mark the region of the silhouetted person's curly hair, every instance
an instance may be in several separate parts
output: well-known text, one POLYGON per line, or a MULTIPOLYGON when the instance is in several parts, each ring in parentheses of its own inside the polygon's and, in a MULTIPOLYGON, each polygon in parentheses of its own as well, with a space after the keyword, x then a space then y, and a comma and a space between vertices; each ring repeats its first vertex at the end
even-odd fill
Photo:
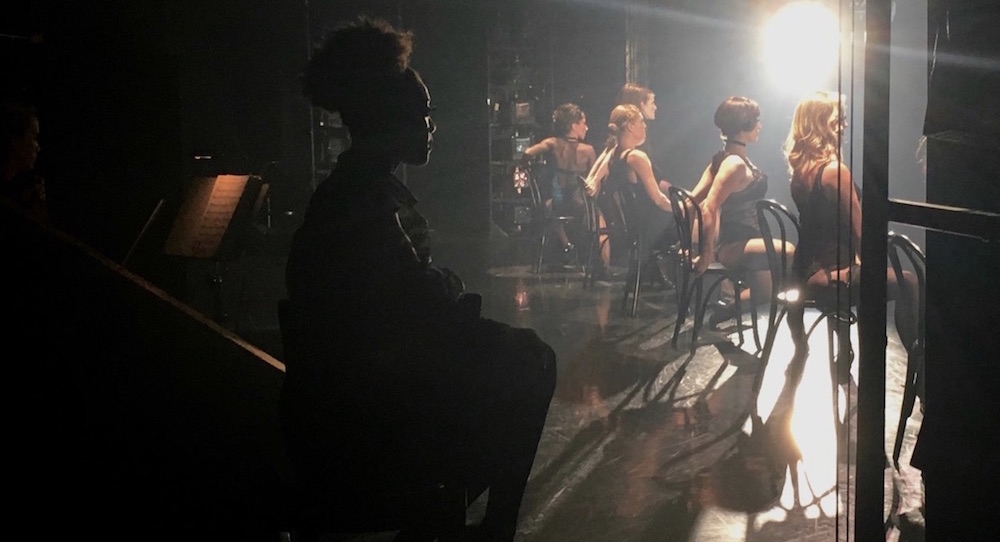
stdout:
POLYGON ((314 105, 340 114, 343 121, 354 131, 388 116, 396 114, 400 104, 398 98, 419 76, 408 66, 412 48, 412 33, 396 29, 385 21, 361 16, 356 21, 337 27, 326 38, 309 62, 302 76, 303 93, 314 105))

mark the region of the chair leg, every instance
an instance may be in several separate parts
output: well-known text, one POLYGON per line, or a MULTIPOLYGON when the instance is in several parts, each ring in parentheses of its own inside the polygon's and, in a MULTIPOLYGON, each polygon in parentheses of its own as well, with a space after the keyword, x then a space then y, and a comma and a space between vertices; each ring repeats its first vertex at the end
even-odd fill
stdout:
POLYGON ((839 411, 839 393, 838 370, 836 356, 836 346, 834 341, 836 336, 836 324, 834 315, 827 314, 820 317, 827 319, 828 357, 828 362, 831 381, 833 416, 838 445, 838 449, 840 445, 840 438, 843 434, 843 430, 844 422, 841 421, 839 411))
POLYGON ((621 303, 621 311, 623 315, 628 315, 627 306, 631 289, 631 282, 633 279, 633 274, 631 264, 629 264, 629 268, 627 272, 626 277, 621 303))
POLYGON ((760 358, 764 364, 768 363, 770 354, 772 352, 778 329, 787 312, 786 308, 782 307, 780 311, 775 310, 775 315, 768 319, 772 322, 769 326, 762 346, 760 350, 760 358))
POLYGON ((743 324, 742 299, 742 291, 744 287, 744 282, 740 279, 734 279, 734 304, 736 312, 736 318, 737 330, 739 338, 737 347, 742 347, 745 342, 744 337, 743 324))
MULTIPOLYGON (((737 315, 736 320, 739 337, 738 347, 742 347, 745 343, 744 332, 746 328, 743 322, 742 297, 742 291, 748 288, 745 282, 741 278, 734 280, 735 286, 734 299, 734 303, 737 315)), ((750 330, 752 330, 755 346, 759 353, 762 347, 757 324, 757 309, 752 296, 749 301, 751 321, 750 330)))
POLYGON ((704 292, 703 281, 700 277, 694 286, 694 313, 690 351, 693 355, 696 351, 698 335, 704 319, 705 311, 705 297, 704 292))
POLYGON ((634 261, 636 262, 635 280, 633 285, 631 294, 632 298, 630 311, 629 315, 633 317, 636 316, 638 303, 638 299, 643 277, 641 261, 640 260, 640 256, 637 248, 637 253, 634 261))
POLYGON ((758 319, 757 306, 751 298, 751 327, 754 338, 755 346, 758 352, 762 349, 762 345, 758 325, 758 319))
POLYGON ((622 300, 622 304, 621 309, 623 314, 630 317, 634 317, 637 311, 638 297, 640 288, 641 272, 641 265, 639 264, 638 247, 634 246, 629 248, 628 258, 629 264, 622 300))
POLYGON ((675 291, 675 301, 680 305, 683 296, 682 291, 684 286, 679 283, 686 281, 686 276, 682 269, 683 262, 681 262, 679 258, 675 256, 674 264, 675 268, 674 276, 675 284, 674 293, 675 291))
POLYGON ((591 238, 589 243, 588 256, 588 263, 587 280, 584 287, 591 288, 596 284, 595 270, 600 266, 604 265, 603 261, 601 258, 601 252, 603 248, 599 233, 595 232, 591 238))
MULTIPOLYGON (((691 301, 691 297, 693 290, 693 285, 686 272, 680 281, 678 289, 678 310, 673 335, 671 341, 672 347, 676 349, 680 331, 687 317, 691 301)), ((700 278, 696 278, 693 280, 700 280, 700 278)))
MULTIPOLYGON (((721 291, 721 286, 727 279, 726 277, 717 275, 706 292, 704 289, 703 282, 699 281, 697 289, 696 317, 694 321, 693 336, 692 346, 695 345, 698 334, 703 326, 708 303, 721 291)), ((739 297, 741 286, 737 280, 735 286, 736 297, 734 301, 734 306, 736 310, 736 321, 740 339, 737 346, 742 346, 744 342, 743 337, 741 311, 741 307, 739 297)))
POLYGON ((542 272, 545 247, 547 238, 547 234, 544 230, 540 236, 536 248, 536 255, 533 270, 535 274, 542 272))
POLYGON ((917 387, 919 383, 919 377, 923 362, 923 346, 918 344, 913 346, 908 354, 907 367, 900 413, 893 450, 893 464, 898 470, 903 438, 907 424, 912 413, 917 393, 917 387))

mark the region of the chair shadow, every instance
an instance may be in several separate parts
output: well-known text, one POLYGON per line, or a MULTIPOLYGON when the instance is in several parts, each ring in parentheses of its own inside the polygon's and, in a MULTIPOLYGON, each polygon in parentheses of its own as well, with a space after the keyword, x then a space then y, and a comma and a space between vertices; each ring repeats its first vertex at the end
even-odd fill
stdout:
POLYGON ((574 435, 561 454, 538 470, 529 483, 533 488, 525 500, 522 515, 533 518, 525 527, 539 540, 572 539, 603 540, 664 540, 664 533, 670 533, 669 540, 684 540, 690 533, 700 510, 698 494, 704 474, 730 446, 743 423, 754 366, 746 357, 752 356, 736 348, 722 347, 724 361, 713 367, 692 367, 705 359, 693 353, 667 363, 647 368, 617 397, 605 420, 595 420, 574 435))

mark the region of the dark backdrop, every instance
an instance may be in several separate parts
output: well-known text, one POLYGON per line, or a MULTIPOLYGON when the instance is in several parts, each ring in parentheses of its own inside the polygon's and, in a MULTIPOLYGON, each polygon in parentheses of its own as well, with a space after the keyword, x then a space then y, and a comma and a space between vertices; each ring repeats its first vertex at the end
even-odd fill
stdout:
MULTIPOLYGON (((297 78, 310 49, 334 23, 369 13, 415 32, 416 44, 412 62, 428 83, 435 103, 438 131, 432 164, 399 172, 417 195, 433 225, 461 231, 488 231, 487 36, 500 25, 516 29, 535 50, 532 61, 547 68, 536 83, 547 88, 549 104, 540 104, 540 118, 544 120, 557 102, 576 100, 591 114, 597 145, 603 140, 605 119, 616 89, 624 80, 622 67, 624 34, 620 10, 558 2, 513 2, 501 4, 484 0, 334 2, 326 1, 149 0, 139 3, 117 0, 77 3, 61 0, 16 3, 4 23, 4 33, 37 37, 36 42, 4 40, 3 51, 13 74, 5 86, 22 90, 38 105, 42 124, 42 152, 38 168, 48 181, 52 211, 59 224, 113 259, 123 260, 161 199, 178 200, 181 183, 197 173, 256 173, 271 184, 274 215, 301 214, 312 188, 310 108, 301 97, 297 78)), ((169 220, 170 207, 157 218, 169 220)))
MULTIPOLYGON (((182 181, 199 171, 261 174, 271 185, 274 217, 301 214, 312 189, 310 109, 300 95, 297 78, 311 47, 332 24, 367 12, 415 32, 414 66, 424 75, 438 109, 434 116, 439 128, 430 165, 401 171, 434 226, 463 233, 488 231, 487 41, 501 27, 530 45, 530 62, 537 66, 535 85, 546 90, 538 109, 541 136, 547 132, 550 107, 574 100, 587 112, 591 128, 588 140, 600 149, 616 91, 625 80, 625 2, 442 0, 367 0, 353 3, 330 0, 177 0, 70 2, 66 0, 19 1, 4 22, 4 33, 42 36, 39 44, 3 40, 5 57, 18 60, 5 65, 16 74, 6 82, 29 87, 42 115, 43 149, 39 166, 48 179, 54 212, 65 227, 117 261, 129 251, 160 198, 176 196, 182 181), (210 162, 193 160, 195 154, 213 156, 210 162)), ((646 17, 647 84, 658 94, 659 114, 649 133, 653 156, 671 181, 690 188, 720 143, 711 118, 717 104, 731 93, 756 98, 763 108, 764 132, 750 155, 772 178, 771 196, 788 203, 785 165, 780 150, 796 99, 768 82, 757 44, 768 2, 678 0, 674 2, 651 2, 646 17)), ((894 161, 893 196, 923 199, 923 181, 913 158, 925 101, 925 66, 917 42, 910 42, 916 53, 893 65, 906 77, 893 83, 894 161)), ((906 5, 898 8, 897 23, 924 28, 925 14, 906 5)), ((857 109, 862 97, 851 96, 857 109)))

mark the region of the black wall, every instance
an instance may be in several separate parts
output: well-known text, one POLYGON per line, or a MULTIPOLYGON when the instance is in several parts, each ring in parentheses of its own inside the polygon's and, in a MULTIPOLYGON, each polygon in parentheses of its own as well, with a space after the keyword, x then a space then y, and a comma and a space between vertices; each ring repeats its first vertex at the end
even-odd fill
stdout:
MULTIPOLYGON (((927 412, 915 451, 926 480, 928 540, 980 540, 994 536, 985 518, 997 507, 990 483, 999 475, 995 461, 985 460, 1000 446, 992 413, 1000 411, 996 393, 1000 380, 1000 345, 992 332, 1000 325, 1000 314, 991 300, 1000 299, 1000 285, 995 277, 1000 265, 1000 247, 995 243, 947 233, 927 233, 927 412)), ((1000 170, 1000 48, 993 31, 1000 22, 1000 9, 994 3, 933 1, 928 19, 930 36, 938 36, 928 94, 928 112, 924 128, 927 135, 927 196, 928 202, 1000 214, 1000 190, 996 181, 1000 170)))

